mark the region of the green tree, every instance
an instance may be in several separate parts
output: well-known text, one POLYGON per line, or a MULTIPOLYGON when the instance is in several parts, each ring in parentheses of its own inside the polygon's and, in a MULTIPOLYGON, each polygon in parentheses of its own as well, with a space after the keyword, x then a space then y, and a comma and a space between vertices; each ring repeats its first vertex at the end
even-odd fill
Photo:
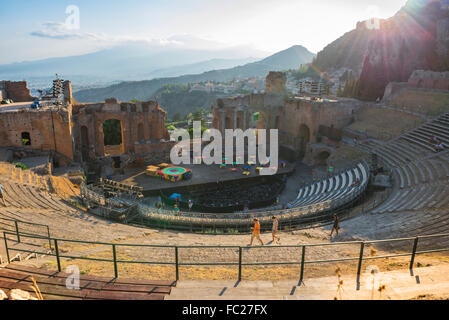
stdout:
POLYGON ((111 119, 104 121, 102 127, 103 127, 104 139, 104 144, 107 145, 120 145, 122 142, 121 124, 120 120, 114 119, 111 119))
POLYGON ((182 120, 182 116, 180 112, 178 112, 174 114, 172 118, 172 119, 175 123, 176 121, 180 121, 182 120))

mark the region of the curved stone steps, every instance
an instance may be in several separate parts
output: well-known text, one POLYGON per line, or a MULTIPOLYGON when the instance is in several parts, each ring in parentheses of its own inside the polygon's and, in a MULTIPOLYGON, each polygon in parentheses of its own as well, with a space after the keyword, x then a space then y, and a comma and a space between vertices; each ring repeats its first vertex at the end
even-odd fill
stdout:
POLYGON ((399 160, 394 156, 387 150, 383 148, 379 148, 381 149, 378 149, 374 152, 383 160, 384 160, 389 167, 393 167, 400 166, 401 164, 400 160, 399 160))
POLYGON ((403 176, 400 168, 394 168, 394 174, 399 181, 400 182, 400 186, 399 186, 402 190, 405 186, 405 181, 404 176, 403 176))
POLYGON ((32 208, 32 206, 30 202, 23 198, 19 191, 17 189, 14 183, 6 182, 8 188, 9 194, 13 200, 20 204, 22 208, 32 208))
POLYGON ((2 208, 2 210, 0 210, 0 217, 21 221, 22 219, 22 218, 19 214, 12 212, 6 208, 2 208))
POLYGON ((419 202, 418 199, 422 199, 421 198, 425 192, 427 190, 425 186, 418 186, 405 198, 399 203, 397 203, 389 210, 394 211, 403 211, 408 210, 412 207, 413 209, 413 204, 419 202))
MULTIPOLYGON (((433 127, 425 127, 418 129, 418 132, 428 134, 432 136, 436 136, 438 138, 444 143, 446 144, 449 143, 449 136, 445 132, 444 130, 433 127)), ((430 139, 429 142, 430 144, 430 139)))
POLYGON ((401 191, 397 192, 390 196, 390 198, 385 201, 380 205, 370 212, 375 213, 382 213, 386 212, 387 208, 389 208, 391 204, 401 199, 405 196, 411 191, 409 190, 408 189, 403 192, 401 191))
POLYGON ((4 198, 9 207, 10 206, 18 208, 23 208, 24 206, 21 202, 17 201, 16 200, 12 190, 6 183, 7 182, 2 182, 3 188, 3 192, 4 198))
POLYGON ((48 204, 46 204, 40 199, 31 193, 25 186, 21 184, 17 184, 17 186, 21 191, 24 198, 28 200, 32 204, 34 208, 48 209, 48 204))
POLYGON ((33 190, 33 188, 30 188, 31 193, 34 193, 36 197, 37 197, 43 202, 46 204, 46 208, 51 209, 65 211, 67 211, 67 206, 63 205, 56 200, 53 199, 50 195, 45 193, 46 192, 37 192, 37 190, 33 190))
POLYGON ((413 166, 412 163, 408 163, 404 168, 405 168, 411 172, 412 173, 413 181, 415 185, 419 185, 419 180, 418 176, 416 172, 412 166, 413 166))
POLYGON ((443 169, 446 175, 446 177, 449 177, 449 160, 446 160, 439 157, 437 157, 436 160, 438 159, 438 162, 439 164, 443 169))
POLYGON ((436 208, 438 204, 445 200, 448 196, 449 192, 449 185, 443 185, 442 190, 438 192, 437 190, 436 195, 436 197, 429 203, 429 207, 434 208, 436 208))
POLYGON ((430 127, 434 129, 438 129, 441 133, 442 132, 448 133, 449 127, 449 126, 447 126, 441 123, 436 122, 431 124, 428 126, 424 126, 426 127, 430 127))
POLYGON ((432 234, 443 233, 447 232, 449 229, 449 213, 445 212, 437 213, 432 219, 426 218, 421 224, 421 226, 409 231, 411 231, 418 235, 432 234))
POLYGON ((412 165, 417 169, 418 169, 419 176, 419 180, 422 182, 427 182, 427 178, 425 172, 423 171, 423 167, 421 162, 411 162, 412 165))
POLYGON ((419 202, 414 209, 415 210, 420 210, 426 208, 432 208, 433 204, 434 202, 435 204, 435 199, 437 199, 439 195, 438 193, 433 190, 432 191, 429 196, 422 201, 420 205, 419 202))
POLYGON ((440 166, 431 159, 427 159, 429 160, 425 160, 433 174, 434 179, 431 180, 437 180, 444 179, 444 175, 442 170, 440 166))
POLYGON ((394 153, 400 162, 402 164, 411 161, 417 157, 416 155, 410 153, 407 149, 403 148, 401 144, 397 143, 394 143, 390 145, 386 145, 384 148, 389 150, 394 153))
POLYGON ((438 202, 435 206, 436 208, 440 208, 449 206, 449 197, 445 197, 447 198, 440 199, 442 200, 438 202))
POLYGON ((423 152, 429 153, 430 152, 431 152, 435 153, 435 149, 432 146, 417 140, 413 137, 405 136, 401 136, 400 140, 401 139, 403 139, 414 145, 415 145, 421 148, 423 152))
POLYGON ((405 182, 406 180, 406 185, 409 187, 411 187, 413 183, 410 173, 409 168, 408 170, 407 166, 403 166, 399 168, 405 175, 406 179, 405 182))
POLYGON ((402 193, 402 194, 398 200, 392 203, 386 208, 385 207, 384 212, 393 212, 398 208, 402 206, 410 201, 410 198, 412 198, 418 193, 418 189, 419 188, 415 187, 407 190, 406 192, 402 193))
POLYGON ((410 204, 411 210, 419 210, 425 208, 432 208, 429 206, 432 200, 437 194, 436 189, 438 189, 434 186, 429 185, 420 196, 416 199, 410 204))

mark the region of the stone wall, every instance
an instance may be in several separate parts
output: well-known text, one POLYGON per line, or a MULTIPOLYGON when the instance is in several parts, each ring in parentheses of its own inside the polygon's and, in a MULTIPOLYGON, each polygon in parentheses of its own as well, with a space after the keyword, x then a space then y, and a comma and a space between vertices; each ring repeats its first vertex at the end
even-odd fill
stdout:
POLYGON ((27 81, 20 81, 16 82, 10 81, 0 81, 0 100, 11 99, 15 102, 26 102, 33 101, 35 98, 31 96, 30 91, 27 87, 27 81))
POLYGON ((449 72, 437 72, 425 70, 415 70, 410 77, 408 81, 408 86, 412 88, 437 89, 435 90, 449 90, 449 72))
POLYGON ((223 128, 230 129, 240 128, 245 130, 251 127, 279 130, 279 143, 284 154, 289 154, 288 159, 306 156, 308 144, 318 142, 320 126, 333 130, 341 129, 350 124, 354 118, 354 113, 363 103, 353 99, 325 100, 319 99, 299 98, 287 99, 284 95, 269 93, 255 94, 224 99, 219 99, 212 104, 213 126, 223 132, 223 128), (255 123, 250 122, 255 112, 259 112, 259 121, 255 123), (242 126, 241 117, 246 112, 246 125, 242 126))
POLYGON ((44 110, 33 110, 10 112, 0 112, 0 147, 14 147, 47 151, 54 150, 71 159, 73 159, 71 136, 70 111, 66 107, 59 110, 56 108, 48 108, 44 110), (22 133, 29 133, 31 144, 23 146, 22 142, 22 133))
POLYGON ((390 82, 386 87, 384 95, 382 101, 386 102, 391 100, 394 96, 395 95, 403 89, 408 87, 409 86, 408 82, 390 82))

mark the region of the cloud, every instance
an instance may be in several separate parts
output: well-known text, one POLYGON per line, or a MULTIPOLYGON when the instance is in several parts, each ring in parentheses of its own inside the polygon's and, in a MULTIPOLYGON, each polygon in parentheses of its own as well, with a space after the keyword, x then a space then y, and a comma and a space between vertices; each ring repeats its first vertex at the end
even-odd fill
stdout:
POLYGON ((143 35, 125 35, 85 32, 80 29, 74 29, 68 28, 66 24, 62 22, 47 22, 42 24, 41 30, 35 31, 30 33, 31 36, 58 40, 87 41, 91 41, 102 47, 108 47, 126 43, 144 43, 150 47, 161 48, 186 49, 207 50, 218 50, 235 47, 232 45, 209 39, 199 37, 188 34, 178 34, 165 38, 154 38, 143 35))
POLYGON ((79 29, 74 30, 67 27, 65 23, 59 22, 47 22, 42 24, 42 29, 37 31, 31 32, 30 35, 36 37, 60 40, 89 40, 102 43, 104 45, 114 45, 127 42, 143 42, 150 46, 161 47, 192 48, 198 49, 213 48, 222 48, 228 46, 225 44, 200 38, 186 34, 182 35, 176 35, 166 38, 153 38, 148 36, 136 35, 113 35, 102 33, 96 33, 84 32, 79 29))
POLYGON ((64 40, 69 39, 81 39, 98 40, 102 40, 101 35, 97 34, 82 32, 79 30, 73 30, 68 28, 65 23, 57 22, 47 22, 43 24, 43 28, 37 31, 31 32, 30 35, 38 37, 64 40))

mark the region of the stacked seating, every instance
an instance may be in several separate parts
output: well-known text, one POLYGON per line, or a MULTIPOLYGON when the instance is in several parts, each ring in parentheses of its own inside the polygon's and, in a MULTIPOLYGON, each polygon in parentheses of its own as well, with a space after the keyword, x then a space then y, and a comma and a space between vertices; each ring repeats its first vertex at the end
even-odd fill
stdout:
POLYGON ((58 197, 44 189, 40 189, 34 186, 13 181, 0 181, 3 186, 3 195, 8 206, 18 208, 29 208, 51 210, 66 212, 75 212, 76 210, 69 206, 58 197))
POLYGON ((397 188, 385 203, 377 208, 373 212, 377 213, 398 211, 417 210, 428 208, 439 209, 449 206, 446 200, 448 193, 447 184, 449 180, 449 112, 431 121, 394 139, 384 143, 372 140, 359 146, 366 151, 376 153, 385 166, 392 169, 397 184, 397 188), (443 151, 437 152, 430 141, 434 136, 441 140, 445 147, 443 151))
MULTIPOLYGON (((293 207, 301 207, 329 201, 335 201, 341 199, 351 198, 351 196, 355 196, 361 191, 365 189, 369 181, 369 169, 362 162, 357 164, 354 168, 351 168, 331 177, 322 180, 301 188, 295 201, 292 203, 293 207)), ((349 202, 352 199, 348 199, 349 202)))
POLYGON ((165 296, 170 294, 172 288, 176 285, 176 281, 148 280, 136 280, 118 279, 103 277, 80 275, 80 290, 71 290, 66 287, 66 279, 70 274, 23 266, 10 264, 4 268, 0 268, 0 288, 8 293, 11 289, 20 289, 28 292, 34 297, 35 293, 32 287, 33 283, 32 278, 36 281, 37 285, 43 296, 43 300, 81 300, 85 299, 94 300, 164 300, 165 296))

